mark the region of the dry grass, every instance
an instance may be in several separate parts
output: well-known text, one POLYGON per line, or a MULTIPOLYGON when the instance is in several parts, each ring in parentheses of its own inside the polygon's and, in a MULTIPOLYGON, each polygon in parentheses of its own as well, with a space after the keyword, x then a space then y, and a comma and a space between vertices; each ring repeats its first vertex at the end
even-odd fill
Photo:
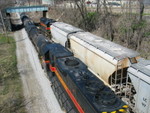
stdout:
POLYGON ((1 35, 0 36, 0 113, 23 113, 25 112, 25 108, 24 99, 22 95, 23 95, 21 80, 19 75, 17 71, 17 65, 15 49, 16 49, 15 43, 13 39, 11 37, 10 39, 10 43, 7 43, 7 40, 5 36, 1 35))

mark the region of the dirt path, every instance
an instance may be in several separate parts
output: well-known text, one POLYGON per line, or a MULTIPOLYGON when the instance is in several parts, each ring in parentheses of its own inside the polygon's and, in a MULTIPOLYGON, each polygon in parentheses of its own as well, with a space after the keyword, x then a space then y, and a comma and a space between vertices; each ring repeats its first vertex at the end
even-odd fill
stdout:
POLYGON ((25 30, 23 28, 22 30, 15 32, 14 35, 16 42, 17 48, 17 52, 16 50, 17 55, 18 69, 23 83, 24 95, 26 99, 27 102, 29 102, 27 105, 27 109, 28 113, 64 113, 61 109, 59 105, 51 88, 50 83, 41 67, 40 61, 39 61, 37 52, 36 51, 29 39, 25 30))

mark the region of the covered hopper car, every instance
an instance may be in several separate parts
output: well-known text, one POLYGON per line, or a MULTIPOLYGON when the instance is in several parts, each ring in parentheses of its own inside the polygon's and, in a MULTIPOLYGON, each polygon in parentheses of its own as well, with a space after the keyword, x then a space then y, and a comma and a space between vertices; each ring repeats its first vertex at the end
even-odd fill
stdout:
MULTIPOLYGON (((135 89, 135 90, 134 94, 131 88, 127 93, 130 93, 129 99, 128 103, 131 105, 133 105, 132 103, 134 103, 134 111, 136 113, 150 113, 150 60, 148 60, 140 59, 138 63, 132 64, 128 70, 128 77, 130 77, 132 82, 135 89)), ((129 84, 128 82, 127 84, 129 84)))
POLYGON ((104 80, 105 83, 108 84, 116 90, 114 91, 119 91, 116 93, 122 93, 119 89, 123 86, 125 86, 127 74, 127 69, 131 64, 136 63, 139 58, 140 58, 138 53, 132 50, 126 48, 100 37, 94 35, 88 32, 86 32, 80 29, 67 24, 62 22, 54 22, 51 27, 52 39, 56 42, 58 42, 69 49, 69 50, 73 52, 75 56, 85 63, 100 79, 104 80))

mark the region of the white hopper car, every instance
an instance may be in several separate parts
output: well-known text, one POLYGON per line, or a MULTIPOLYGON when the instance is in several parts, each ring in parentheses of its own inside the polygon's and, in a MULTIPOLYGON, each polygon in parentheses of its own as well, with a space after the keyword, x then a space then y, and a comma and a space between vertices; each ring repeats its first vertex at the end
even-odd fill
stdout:
MULTIPOLYGON (((128 101, 129 106, 130 105, 133 105, 133 111, 136 113, 150 113, 150 60, 142 60, 144 59, 140 60, 138 63, 131 65, 128 69, 128 76, 130 77, 135 90, 135 94, 128 97, 130 101, 128 101)), ((132 94, 133 91, 130 88, 130 92, 129 90, 128 93, 132 94)))
POLYGON ((87 65, 94 73, 105 81, 105 83, 107 83, 111 85, 119 82, 123 82, 124 81, 118 79, 123 79, 124 75, 124 73, 123 72, 127 70, 127 67, 129 67, 131 63, 136 63, 138 58, 139 58, 139 54, 136 52, 126 48, 114 43, 97 36, 94 35, 88 32, 84 32, 84 31, 78 28, 71 26, 71 25, 60 22, 55 22, 51 27, 51 31, 53 38, 52 38, 54 41, 59 43, 67 47, 73 52, 75 56, 82 60, 83 62, 87 64, 87 65))

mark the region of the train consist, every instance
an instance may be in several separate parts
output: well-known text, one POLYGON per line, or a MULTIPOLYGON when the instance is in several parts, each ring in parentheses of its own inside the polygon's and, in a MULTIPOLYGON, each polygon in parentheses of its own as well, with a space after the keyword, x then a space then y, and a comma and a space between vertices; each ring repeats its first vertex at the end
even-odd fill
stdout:
MULTIPOLYGON (((78 58, 87 65, 90 70, 101 80, 107 85, 111 87, 119 97, 127 103, 130 107, 130 113, 150 113, 150 61, 145 60, 141 59, 140 55, 136 52, 104 39, 100 37, 94 35, 81 29, 75 27, 71 25, 61 22, 52 22, 49 31, 52 35, 51 40, 57 43, 59 43, 64 47, 66 48, 74 54, 74 56, 78 58)), ((42 23, 46 25, 46 17, 45 19, 45 23, 42 23)))
MULTIPOLYGON (((118 98, 111 88, 104 84, 104 82, 94 75, 82 61, 75 57, 73 53, 63 46, 61 44, 55 43, 52 41, 47 40, 47 39, 44 35, 40 34, 39 35, 39 31, 30 18, 23 14, 21 17, 22 21, 29 36, 39 54, 42 58, 47 72, 52 85, 51 86, 61 107, 68 113, 124 113, 127 111, 128 107, 122 100, 118 98)), ((44 26, 47 27, 49 26, 44 26)))

